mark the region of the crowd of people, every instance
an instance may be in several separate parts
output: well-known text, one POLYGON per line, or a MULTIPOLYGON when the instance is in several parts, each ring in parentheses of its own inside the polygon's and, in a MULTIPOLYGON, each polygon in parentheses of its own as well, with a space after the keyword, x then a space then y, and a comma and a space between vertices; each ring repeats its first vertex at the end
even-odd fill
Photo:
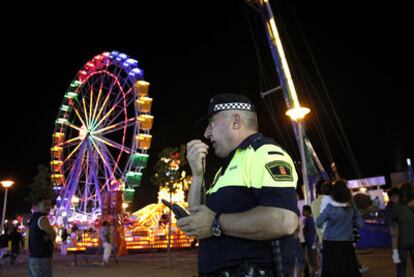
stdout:
POLYGON ((17 226, 13 224, 10 224, 4 228, 4 233, 0 235, 0 257, 10 257, 10 264, 13 265, 16 263, 16 260, 19 255, 24 247, 24 242, 23 237, 20 231, 17 226), (10 253, 8 253, 9 245, 10 242, 10 253))
MULTIPOLYGON (((373 210, 378 214, 378 204, 372 200, 372 205, 363 210, 359 210, 353 199, 351 191, 348 189, 344 180, 320 180, 316 185, 317 196, 310 206, 304 205, 302 213, 303 218, 300 227, 299 238, 302 242, 304 258, 300 260, 297 271, 299 276, 358 276, 369 269, 360 264, 355 253, 355 244, 360 238, 358 230, 363 227, 363 217, 373 210)), ((403 183, 392 188, 388 191, 389 201, 384 212, 385 225, 389 228, 392 250, 390 257, 396 266, 397 277, 406 276, 407 268, 407 261, 409 256, 414 269, 414 198, 413 185, 409 183, 403 183)))
MULTIPOLYGON (((66 256, 68 247, 76 247, 83 239, 84 232, 92 232, 91 228, 83 230, 75 223, 70 225, 70 229, 64 228, 58 231, 51 224, 49 220, 49 216, 52 205, 52 200, 48 198, 38 199, 38 202, 33 204, 32 209, 32 214, 30 218, 23 234, 17 226, 9 223, 5 228, 4 232, 0 237, 0 258, 4 264, 9 257, 10 265, 14 265, 18 256, 25 247, 28 247, 27 251, 29 256, 28 263, 28 277, 48 277, 53 276, 52 261, 53 253, 56 246, 56 240, 60 232, 59 244, 62 256, 66 256), (27 238, 28 243, 26 245, 23 236, 27 238)), ((102 261, 103 265, 108 266, 109 258, 112 252, 113 238, 112 240, 113 231, 108 220, 103 220, 99 232, 98 236, 102 243, 103 250, 102 261)))

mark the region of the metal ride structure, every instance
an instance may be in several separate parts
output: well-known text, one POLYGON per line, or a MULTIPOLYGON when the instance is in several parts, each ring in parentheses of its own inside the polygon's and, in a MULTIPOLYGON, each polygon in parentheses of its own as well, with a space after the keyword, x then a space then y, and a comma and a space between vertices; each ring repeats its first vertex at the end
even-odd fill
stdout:
POLYGON ((56 119, 51 150, 51 177, 54 188, 58 193, 54 224, 64 224, 68 221, 91 222, 101 215, 103 210, 103 193, 111 191, 123 191, 124 201, 131 202, 135 188, 140 185, 142 177, 142 169, 146 167, 148 156, 147 152, 151 144, 151 132, 153 117, 150 113, 152 100, 148 95, 149 83, 144 80, 144 72, 138 66, 138 62, 127 55, 116 51, 100 53, 87 62, 77 73, 66 91, 56 119))
POLYGON ((281 90, 288 110, 286 113, 291 119, 294 132, 297 141, 300 154, 302 177, 304 188, 304 193, 305 203, 309 205, 313 198, 312 188, 310 188, 308 171, 309 163, 317 167, 322 176, 327 174, 321 163, 311 143, 305 134, 304 118, 311 110, 301 105, 295 87, 283 47, 283 45, 277 28, 276 23, 269 0, 245 0, 248 4, 256 9, 260 13, 265 29, 270 49, 278 75, 280 86, 267 92, 263 93, 262 97, 266 94, 281 90), (306 153, 310 153, 312 157, 311 161, 306 157, 306 153))

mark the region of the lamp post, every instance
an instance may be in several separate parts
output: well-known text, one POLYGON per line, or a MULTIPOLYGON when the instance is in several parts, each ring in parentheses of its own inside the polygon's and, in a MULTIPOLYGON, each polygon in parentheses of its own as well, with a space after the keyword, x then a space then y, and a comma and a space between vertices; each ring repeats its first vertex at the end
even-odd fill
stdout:
POLYGON ((0 182, 2 186, 3 186, 5 190, 4 199, 2 215, 1 225, 0 230, 0 234, 3 234, 4 230, 5 216, 7 202, 7 198, 8 188, 10 188, 14 183, 14 181, 9 180, 5 180, 0 182))
POLYGON ((122 203, 123 213, 126 213, 126 209, 129 207, 129 203, 124 202, 122 203))
POLYGON ((289 109, 286 113, 289 117, 297 123, 298 129, 298 141, 301 157, 302 176, 304 188, 304 196, 306 205, 310 205, 311 198, 311 194, 308 181, 307 172, 306 160, 304 144, 303 133, 303 129, 302 122, 307 114, 311 111, 309 108, 302 107, 298 105, 296 107, 289 109))
POLYGON ((71 197, 71 203, 74 208, 75 211, 78 206, 80 201, 80 200, 76 195, 73 195, 72 199, 71 197))

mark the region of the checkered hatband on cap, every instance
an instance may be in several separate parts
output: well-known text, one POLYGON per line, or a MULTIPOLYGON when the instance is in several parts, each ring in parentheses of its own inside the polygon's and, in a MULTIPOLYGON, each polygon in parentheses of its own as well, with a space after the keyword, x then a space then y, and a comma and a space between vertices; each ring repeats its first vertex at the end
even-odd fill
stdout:
POLYGON ((228 103, 216 104, 214 107, 214 112, 228 110, 243 110, 252 111, 252 105, 248 103, 232 102, 234 103, 228 103))

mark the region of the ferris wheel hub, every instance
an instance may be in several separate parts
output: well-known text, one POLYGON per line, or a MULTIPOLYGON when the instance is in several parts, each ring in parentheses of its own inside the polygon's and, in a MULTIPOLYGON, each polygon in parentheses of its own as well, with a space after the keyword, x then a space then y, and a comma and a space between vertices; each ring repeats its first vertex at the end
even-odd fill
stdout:
POLYGON ((84 125, 82 125, 79 131, 79 137, 82 139, 80 140, 84 140, 87 137, 89 136, 90 132, 88 128, 84 125))

